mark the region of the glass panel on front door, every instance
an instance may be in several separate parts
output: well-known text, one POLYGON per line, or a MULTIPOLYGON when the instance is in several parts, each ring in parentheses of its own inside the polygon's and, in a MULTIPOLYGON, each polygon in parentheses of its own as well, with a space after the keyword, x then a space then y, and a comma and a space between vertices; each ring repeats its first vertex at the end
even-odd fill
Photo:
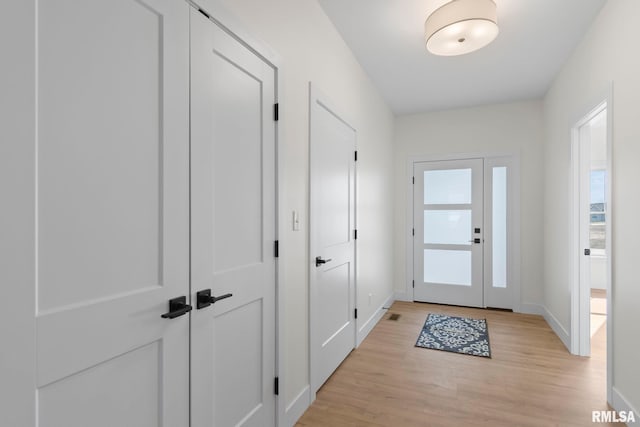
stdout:
POLYGON ((472 215, 471 210, 431 210, 425 209, 424 214, 424 244, 446 244, 467 245, 471 245, 472 215))
POLYGON ((472 200, 472 169, 450 169, 448 170, 432 170, 424 172, 424 205, 459 204, 470 204, 472 200))
POLYGON ((424 249, 424 282, 450 285, 471 286, 472 268, 470 251, 424 249))
POLYGON ((492 209, 491 213, 492 219, 492 286, 502 288, 507 286, 507 167, 494 167, 492 171, 492 209))

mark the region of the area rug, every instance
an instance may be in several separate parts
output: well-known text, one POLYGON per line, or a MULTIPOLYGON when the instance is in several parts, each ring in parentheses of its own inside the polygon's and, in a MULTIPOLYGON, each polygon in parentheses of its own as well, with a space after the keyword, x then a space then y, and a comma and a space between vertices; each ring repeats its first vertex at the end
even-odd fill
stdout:
POLYGON ((429 313, 415 346, 419 347, 471 355, 491 358, 491 354, 487 324, 485 319, 475 319, 463 317, 457 317, 439 314, 429 313))

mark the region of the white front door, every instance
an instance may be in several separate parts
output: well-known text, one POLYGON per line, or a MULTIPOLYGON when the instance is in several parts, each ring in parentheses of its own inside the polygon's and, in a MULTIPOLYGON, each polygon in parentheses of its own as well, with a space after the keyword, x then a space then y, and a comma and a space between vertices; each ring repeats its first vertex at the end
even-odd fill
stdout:
POLYGON ((483 307, 483 159, 466 159, 458 160, 414 163, 414 170, 414 300, 427 302, 468 306, 483 307))
POLYGON ((192 427, 275 426, 275 253, 275 124, 273 115, 275 79, 275 70, 248 48, 198 11, 192 9, 191 19, 191 274, 193 312, 191 326, 191 371, 192 427))
POLYGON ((355 226, 355 155, 356 131, 311 90, 310 187, 310 233, 311 263, 310 267, 311 355, 311 384, 313 394, 324 383, 355 346, 356 329, 355 312, 355 244, 354 240, 355 226))
POLYGON ((188 4, 172 0, 123 0, 99 1, 48 0, 37 3, 37 127, 36 187, 21 188, 36 199, 36 255, 34 267, 36 294, 36 383, 33 395, 39 427, 137 427, 184 426, 189 414, 189 317, 186 309, 175 311, 176 318, 160 318, 168 309, 168 299, 189 295, 189 132, 188 113, 189 51, 188 4))

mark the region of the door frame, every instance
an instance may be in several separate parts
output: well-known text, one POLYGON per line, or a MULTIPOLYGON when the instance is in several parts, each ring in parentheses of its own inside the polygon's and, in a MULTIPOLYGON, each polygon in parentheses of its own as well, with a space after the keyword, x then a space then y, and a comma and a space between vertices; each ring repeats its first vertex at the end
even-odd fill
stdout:
MULTIPOLYGON (((282 70, 282 57, 262 41, 254 37, 236 17, 218 0, 185 0, 194 8, 205 12, 212 21, 253 52, 273 68, 275 73, 274 102, 279 105, 283 85, 282 70)), ((284 361, 285 347, 284 339, 285 335, 284 324, 284 287, 286 249, 285 245, 279 244, 276 260, 275 294, 275 374, 278 379, 278 393, 275 397, 276 406, 275 411, 276 417, 275 422, 276 426, 284 425, 286 418, 286 399, 280 397, 286 395, 286 371, 284 361)), ((275 156, 276 160, 275 169, 275 204, 276 212, 275 237, 277 241, 281 243, 282 234, 281 230, 286 230, 287 222, 282 213, 285 207, 283 202, 285 169, 285 158, 280 138, 283 115, 279 114, 278 120, 275 121, 275 156)))
MULTIPOLYGON (((397 295, 396 300, 414 301, 413 275, 414 269, 413 237, 414 221, 414 189, 413 176, 415 163, 479 158, 483 159, 485 166, 494 160, 506 160, 510 169, 508 177, 508 212, 512 215, 508 222, 508 243, 511 248, 512 255, 508 265, 507 276, 510 281, 513 290, 512 299, 512 308, 514 312, 521 312, 521 267, 520 254, 521 250, 520 237, 521 233, 520 196, 520 155, 513 152, 481 152, 477 153, 466 153, 442 155, 413 155, 408 157, 406 165, 406 196, 405 245, 405 295, 397 295)), ((491 217, 486 215, 486 204, 485 207, 484 221, 491 217)))
POLYGON ((613 377, 613 318, 612 295, 613 288, 612 261, 614 254, 612 230, 613 211, 614 207, 612 194, 613 182, 613 88, 611 83, 605 93, 592 102, 577 115, 571 128, 571 166, 570 183, 571 205, 569 223, 571 227, 570 239, 571 279, 571 311, 570 350, 572 354, 586 356, 590 355, 590 332, 588 327, 590 320, 590 312, 583 307, 589 307, 590 293, 583 289, 580 280, 581 261, 583 256, 580 241, 580 231, 582 226, 580 218, 580 168, 581 164, 580 153, 580 128, 591 120, 599 113, 606 109, 607 178, 606 189, 607 220, 605 226, 605 244, 608 251, 607 255, 606 268, 607 317, 606 321, 607 347, 607 401, 612 403, 613 391, 612 383, 613 377))
POLYGON ((7 56, 6 77, 0 81, 1 91, 6 95, 0 98, 0 112, 9 119, 0 128, 0 192, 3 196, 3 208, 0 213, 0 276, 7 301, 11 301, 0 313, 0 339, 11 344, 3 347, 0 363, 0 415, 0 422, 4 424, 31 426, 36 424, 36 410, 34 395, 36 384, 36 320, 34 315, 36 308, 35 276, 33 267, 36 263, 37 243, 36 199, 34 193, 37 183, 37 168, 34 160, 37 156, 36 109, 36 58, 34 47, 36 43, 36 2, 3 2, 0 6, 0 45, 7 56), (24 188, 31 189, 25 193, 24 188))
MULTIPOLYGON (((315 402, 317 389, 323 384, 318 384, 319 371, 317 354, 314 354, 318 338, 317 329, 317 307, 316 296, 313 290, 316 284, 316 279, 311 266, 312 261, 312 249, 316 240, 315 230, 312 226, 313 216, 313 208, 310 195, 309 200, 309 241, 307 261, 309 285, 309 374, 310 396, 309 403, 315 402)), ((309 81, 309 147, 312 143, 312 130, 311 126, 313 105, 319 103, 323 105, 338 119, 356 132, 355 150, 357 151, 357 130, 351 124, 351 118, 345 119, 345 115, 319 90, 315 84, 309 81)), ((354 298, 350 307, 350 311, 357 308, 358 288, 357 239, 354 239, 353 274, 354 298)), ((354 161, 354 194, 353 199, 354 205, 354 229, 357 229, 357 161, 354 161)), ((353 349, 358 345, 357 335, 359 327, 358 319, 356 317, 353 338, 353 349)), ((311 155, 309 155, 309 194, 311 194, 312 180, 311 155)))

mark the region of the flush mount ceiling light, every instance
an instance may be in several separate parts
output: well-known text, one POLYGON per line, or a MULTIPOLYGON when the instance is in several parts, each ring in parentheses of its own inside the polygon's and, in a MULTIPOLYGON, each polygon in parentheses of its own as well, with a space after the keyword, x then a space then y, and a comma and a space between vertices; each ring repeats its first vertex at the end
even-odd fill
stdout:
POLYGON ((496 5, 493 0, 453 0, 434 11, 427 19, 425 23, 425 36, 427 49, 435 55, 448 56, 460 55, 472 52, 486 46, 495 39, 498 33, 496 5))

